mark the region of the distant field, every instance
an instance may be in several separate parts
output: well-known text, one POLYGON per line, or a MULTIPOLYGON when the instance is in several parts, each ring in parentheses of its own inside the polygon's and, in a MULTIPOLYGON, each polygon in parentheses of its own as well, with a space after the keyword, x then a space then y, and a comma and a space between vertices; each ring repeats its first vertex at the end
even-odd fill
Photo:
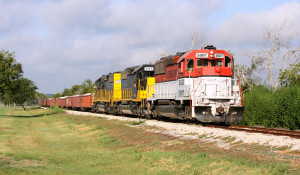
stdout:
MULTIPOLYGON (((0 174, 123 174, 194 174, 298 174, 298 169, 293 166, 295 162, 279 161, 271 155, 267 156, 263 159, 258 159, 252 152, 236 151, 232 152, 228 150, 217 148, 208 143, 201 143, 196 141, 182 140, 169 136, 151 133, 139 128, 129 126, 138 123, 124 122, 95 117, 73 116, 65 114, 59 109, 46 109, 32 108, 24 112, 21 108, 14 109, 10 108, 0 108, 0 174)), ((263 154, 263 148, 255 148, 261 149, 263 154)))

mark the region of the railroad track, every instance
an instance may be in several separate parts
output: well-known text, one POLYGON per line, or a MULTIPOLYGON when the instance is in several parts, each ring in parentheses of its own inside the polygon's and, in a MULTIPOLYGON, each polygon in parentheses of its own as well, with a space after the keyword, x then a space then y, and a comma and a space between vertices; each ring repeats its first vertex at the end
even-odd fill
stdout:
MULTIPOLYGON (((219 128, 228 130, 239 131, 247 132, 252 133, 258 133, 274 135, 281 136, 288 136, 292 138, 300 139, 300 131, 295 131, 279 129, 273 129, 267 128, 255 127, 236 125, 224 125, 210 124, 206 124, 200 123, 200 125, 202 125, 206 127, 219 128)), ((178 119, 164 118, 160 118, 159 120, 167 122, 178 123, 184 123, 185 121, 178 119)), ((138 118, 137 116, 131 115, 122 115, 125 117, 134 118, 138 118)), ((199 122, 197 121, 191 121, 186 123, 195 123, 199 124, 199 122)))
POLYGON ((288 136, 294 138, 300 139, 300 132, 298 131, 294 131, 278 129, 263 128, 257 127, 242 126, 238 125, 212 125, 208 124, 204 126, 207 127, 220 128, 228 130, 241 131, 253 133, 257 133, 268 134, 280 136, 288 136))

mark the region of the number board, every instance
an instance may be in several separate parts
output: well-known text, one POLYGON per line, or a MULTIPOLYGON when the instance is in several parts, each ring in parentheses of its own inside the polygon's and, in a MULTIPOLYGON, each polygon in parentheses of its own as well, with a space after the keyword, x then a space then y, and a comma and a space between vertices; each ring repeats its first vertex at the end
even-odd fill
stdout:
POLYGON ((215 56, 215 58, 224 58, 224 54, 218 53, 216 53, 215 56))
POLYGON ((144 67, 144 71, 153 71, 155 69, 152 67, 144 67))
POLYGON ((208 53, 196 53, 196 58, 208 58, 208 53))

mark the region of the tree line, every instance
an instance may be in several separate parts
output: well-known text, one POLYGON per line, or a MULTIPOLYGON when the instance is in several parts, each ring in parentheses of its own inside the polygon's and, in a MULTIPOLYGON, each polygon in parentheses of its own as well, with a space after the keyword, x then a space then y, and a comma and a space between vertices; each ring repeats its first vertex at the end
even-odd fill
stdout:
POLYGON ((267 127, 281 127, 291 129, 300 129, 300 46, 291 46, 297 34, 290 34, 286 32, 288 28, 286 21, 284 21, 278 25, 267 28, 266 29, 263 36, 264 47, 252 54, 250 54, 251 62, 249 65, 236 65, 236 74, 240 79, 242 88, 245 93, 245 110, 242 124, 249 125, 261 125, 267 127), (267 82, 262 82, 261 76, 264 71, 268 76, 267 82), (278 72, 274 72, 273 70, 276 66, 281 68, 278 72))
POLYGON ((81 95, 89 93, 91 93, 93 92, 94 84, 92 81, 93 80, 88 79, 84 81, 83 81, 81 85, 73 85, 70 89, 66 88, 60 93, 55 93, 57 94, 52 95, 52 98, 62 97, 66 96, 81 95))

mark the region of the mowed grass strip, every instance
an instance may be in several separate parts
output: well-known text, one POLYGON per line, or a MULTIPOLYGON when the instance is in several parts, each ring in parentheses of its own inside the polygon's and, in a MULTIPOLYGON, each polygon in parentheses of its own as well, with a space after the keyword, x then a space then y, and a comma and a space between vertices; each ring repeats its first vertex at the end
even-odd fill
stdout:
POLYGON ((141 128, 131 127, 133 123, 96 117, 78 116, 67 115, 58 109, 31 109, 24 111, 17 109, 0 108, 0 174, 173 174, 278 174, 295 173, 289 167, 281 163, 275 162, 246 159, 242 155, 241 158, 235 156, 230 157, 228 153, 223 154, 210 144, 203 144, 191 141, 182 140, 169 136, 147 132, 141 128))

